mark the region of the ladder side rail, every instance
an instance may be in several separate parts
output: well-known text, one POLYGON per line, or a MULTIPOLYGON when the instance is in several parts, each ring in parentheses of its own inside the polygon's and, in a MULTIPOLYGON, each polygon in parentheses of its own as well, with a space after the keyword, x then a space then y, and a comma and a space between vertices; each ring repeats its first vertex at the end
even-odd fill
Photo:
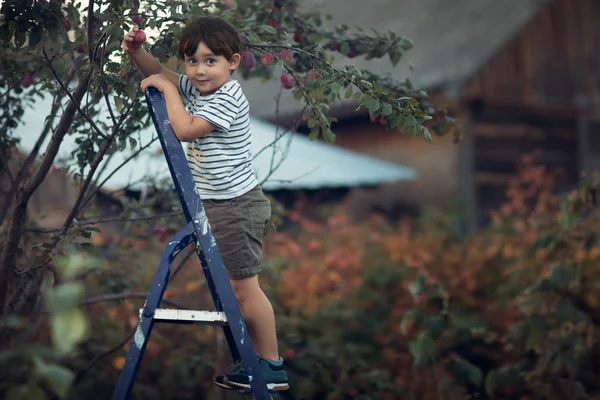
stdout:
POLYGON ((154 88, 148 88, 146 96, 152 118, 178 194, 186 217, 193 224, 196 231, 196 247, 203 266, 203 271, 210 273, 206 276, 209 286, 212 282, 211 293, 217 307, 219 300, 228 321, 228 329, 224 329, 232 355, 237 351, 243 363, 250 380, 251 389, 256 399, 270 399, 271 397, 267 388, 243 318, 232 288, 220 253, 214 237, 184 153, 180 143, 176 137, 169 122, 165 101, 161 93, 154 88))

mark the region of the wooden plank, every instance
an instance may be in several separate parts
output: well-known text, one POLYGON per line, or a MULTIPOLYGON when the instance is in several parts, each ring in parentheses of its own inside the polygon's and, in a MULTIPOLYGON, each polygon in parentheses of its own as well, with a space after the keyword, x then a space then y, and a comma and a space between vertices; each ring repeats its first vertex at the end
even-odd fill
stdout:
POLYGON ((578 138, 578 149, 577 153, 578 165, 578 171, 580 174, 584 171, 588 170, 592 163, 593 156, 589 138, 590 125, 588 120, 583 117, 579 119, 578 124, 577 136, 578 138))
POLYGON ((600 52, 600 24, 596 24, 600 17, 600 5, 598 0, 556 0, 551 2, 543 9, 495 56, 471 78, 461 92, 465 99, 482 99, 487 102, 502 102, 543 107, 564 107, 582 111, 587 108, 600 105, 600 63, 598 59, 600 52))
POLYGON ((516 178, 515 174, 506 173, 488 172, 484 172, 478 171, 475 175, 475 181, 477 185, 498 186, 506 186, 511 180, 516 178))
POLYGON ((545 135, 545 131, 541 128, 532 125, 515 123, 502 124, 498 124, 486 122, 474 122, 471 128, 474 136, 478 137, 495 138, 520 138, 543 139, 545 135))
MULTIPOLYGON (((518 149, 510 148, 505 148, 485 149, 477 148, 476 163, 477 168, 486 169, 486 166, 490 166, 502 164, 517 164, 524 153, 518 149)), ((550 150, 539 147, 536 157, 536 162, 541 164, 554 166, 559 165, 577 165, 577 156, 572 151, 556 150, 550 150)))
MULTIPOLYGON (((595 43, 600 42, 596 37, 600 37, 600 29, 597 24, 581 24, 582 34, 583 59, 584 73, 589 102, 590 105, 598 106, 600 102, 599 93, 599 78, 597 74, 600 74, 600 63, 598 59, 598 54, 595 48, 595 43)), ((597 5, 597 0, 585 0, 581 5, 580 10, 581 16, 590 15, 595 15, 600 16, 600 12, 596 12, 593 3, 600 9, 597 5)))
POLYGON ((472 117, 469 109, 461 115, 462 128, 464 137, 460 144, 459 153, 459 185, 460 191, 465 203, 465 230, 469 233, 474 234, 478 228, 478 221, 476 213, 479 206, 477 196, 476 186, 474 174, 475 170, 474 162, 475 160, 475 143, 470 126, 472 117))

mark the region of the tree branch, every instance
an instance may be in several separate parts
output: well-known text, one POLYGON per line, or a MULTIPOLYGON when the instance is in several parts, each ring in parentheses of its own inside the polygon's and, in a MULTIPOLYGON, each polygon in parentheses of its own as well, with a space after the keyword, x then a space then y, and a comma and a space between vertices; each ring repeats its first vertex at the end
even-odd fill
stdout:
POLYGON ((100 184, 96 185, 94 189, 87 197, 83 202, 82 207, 85 207, 97 192, 106 184, 108 180, 130 161, 139 155, 143 151, 151 146, 158 138, 155 138, 145 145, 141 147, 132 154, 127 158, 108 175, 100 184))
POLYGON ((73 382, 73 386, 77 385, 86 374, 99 362, 103 359, 109 356, 117 351, 132 339, 135 333, 136 329, 132 329, 130 333, 119 343, 106 351, 100 354, 95 357, 82 369, 78 372, 73 382))
POLYGON ((0 209, 0 222, 4 221, 5 217, 8 212, 14 196, 18 188, 31 165, 37 156, 43 142, 51 131, 52 125, 61 102, 62 98, 57 92, 53 100, 53 104, 50 111, 50 115, 40 135, 33 148, 27 157, 23 165, 18 172, 7 195, 6 196, 0 209))
POLYGON ((24 224, 26 220, 28 203, 32 195, 44 180, 57 154, 61 144, 71 125, 77 110, 77 103, 81 101, 88 88, 91 77, 91 70, 84 78, 80 80, 67 107, 62 115, 38 168, 27 182, 17 190, 14 208, 9 221, 8 232, 0 258, 0 322, 5 315, 10 274, 14 267, 24 224))
MULTIPOLYGON (((170 217, 179 216, 181 215, 180 211, 171 213, 155 215, 139 217, 129 218, 117 217, 113 218, 105 219, 78 220, 80 224, 92 225, 97 224, 103 223, 118 222, 133 222, 147 220, 157 219, 165 217, 170 217)), ((48 229, 44 229, 28 228, 24 230, 24 232, 39 233, 46 234, 59 232, 62 228, 48 229)))
MULTIPOLYGON (((70 91, 62 81, 54 68, 52 64, 52 60, 48 56, 44 48, 42 48, 42 52, 45 60, 46 60, 50 70, 59 84, 63 90, 67 95, 73 102, 73 96, 70 91)), ((107 139, 107 136, 102 133, 102 132, 91 118, 90 118, 88 114, 83 111, 80 107, 79 103, 76 104, 77 110, 90 124, 94 130, 98 135, 104 139, 107 139)))
MULTIPOLYGON (((99 303, 110 301, 120 300, 132 298, 137 299, 145 299, 148 297, 148 293, 138 292, 124 292, 126 293, 112 294, 102 295, 82 300, 79 303, 80 306, 87 306, 99 303)), ((189 308, 176 302, 167 299, 163 299, 161 303, 180 309, 184 309, 188 310, 189 308)))

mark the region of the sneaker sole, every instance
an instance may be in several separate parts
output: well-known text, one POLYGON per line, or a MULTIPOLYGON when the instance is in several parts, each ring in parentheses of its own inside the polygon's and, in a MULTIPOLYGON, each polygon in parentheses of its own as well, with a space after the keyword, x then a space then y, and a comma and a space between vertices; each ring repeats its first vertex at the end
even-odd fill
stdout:
MULTIPOLYGON (((287 383, 268 383, 267 386, 268 390, 280 391, 284 391, 289 389, 289 384, 287 383)), ((224 380, 230 387, 237 388, 248 389, 252 387, 248 384, 243 384, 229 381, 225 376, 224 380)))
POLYGON ((239 388, 225 384, 220 383, 215 381, 213 381, 215 385, 216 385, 224 389, 233 390, 238 390, 239 388))

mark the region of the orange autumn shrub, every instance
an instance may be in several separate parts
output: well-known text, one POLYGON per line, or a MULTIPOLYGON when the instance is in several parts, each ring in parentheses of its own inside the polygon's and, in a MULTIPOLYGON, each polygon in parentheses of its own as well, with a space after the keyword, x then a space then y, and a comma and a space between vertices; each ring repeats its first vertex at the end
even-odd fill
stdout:
POLYGON ((272 235, 266 246, 266 255, 273 265, 272 274, 277 276, 274 299, 279 308, 283 341, 293 349, 290 364, 297 369, 298 393, 303 398, 401 398, 407 394, 422 399, 462 399, 465 395, 500 398, 560 399, 563 392, 575 400, 600 393, 593 375, 600 370, 592 361, 598 354, 596 325, 600 317, 597 289, 600 284, 600 247, 595 237, 599 226, 588 188, 559 197, 553 194, 553 174, 526 157, 519 176, 507 188, 507 203, 493 212, 491 225, 474 236, 462 236, 454 229, 458 218, 424 218, 393 225, 376 216, 361 224, 354 223, 340 210, 322 222, 311 221, 297 213, 291 213, 289 220, 301 228, 272 235))

